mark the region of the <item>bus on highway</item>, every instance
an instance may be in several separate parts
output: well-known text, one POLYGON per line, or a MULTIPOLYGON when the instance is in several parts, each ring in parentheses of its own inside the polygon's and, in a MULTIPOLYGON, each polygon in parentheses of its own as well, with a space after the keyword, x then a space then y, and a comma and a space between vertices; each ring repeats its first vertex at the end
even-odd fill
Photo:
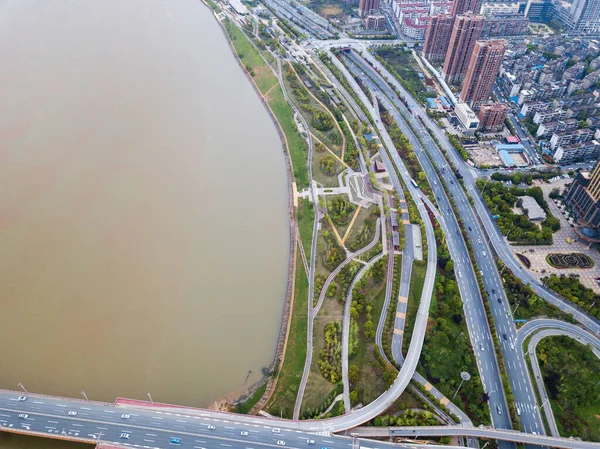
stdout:
POLYGON ((415 180, 411 178, 411 181, 414 187, 417 188, 418 188, 418 185, 415 180))

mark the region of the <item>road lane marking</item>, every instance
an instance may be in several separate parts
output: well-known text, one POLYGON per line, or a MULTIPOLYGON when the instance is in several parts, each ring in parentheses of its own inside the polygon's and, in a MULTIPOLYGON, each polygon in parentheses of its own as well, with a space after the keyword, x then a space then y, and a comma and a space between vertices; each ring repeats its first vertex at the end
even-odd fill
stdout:
POLYGON ((156 441, 154 440, 146 439, 142 440, 146 442, 150 442, 154 443, 156 441))
POLYGON ((43 404, 43 402, 39 401, 32 401, 33 403, 38 404, 43 404))

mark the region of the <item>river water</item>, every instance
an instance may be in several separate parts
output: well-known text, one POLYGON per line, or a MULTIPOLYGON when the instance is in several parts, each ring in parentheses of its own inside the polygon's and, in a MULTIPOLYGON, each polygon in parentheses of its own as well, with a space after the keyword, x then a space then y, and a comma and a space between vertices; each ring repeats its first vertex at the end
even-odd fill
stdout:
POLYGON ((145 399, 150 391, 155 401, 201 406, 256 381, 273 356, 285 293, 289 237, 287 221, 287 180, 280 142, 272 122, 237 64, 212 14, 199 0, 5 0, 0 3, 0 174, 0 388, 15 389, 19 381, 31 392, 79 397, 83 389, 91 400, 113 401, 117 396, 145 399))

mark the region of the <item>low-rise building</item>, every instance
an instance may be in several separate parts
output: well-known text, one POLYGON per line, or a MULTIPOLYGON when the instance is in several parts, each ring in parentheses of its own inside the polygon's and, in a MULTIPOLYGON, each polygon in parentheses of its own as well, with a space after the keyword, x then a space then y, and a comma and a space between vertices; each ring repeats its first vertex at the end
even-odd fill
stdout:
POLYGON ((386 20, 385 16, 381 15, 370 15, 372 16, 367 16, 366 21, 366 26, 367 30, 374 31, 384 31, 386 28, 386 20))
POLYGON ((597 160, 600 155, 600 143, 594 139, 589 141, 573 144, 562 145, 558 147, 553 156, 555 163, 568 164, 580 162, 587 162, 597 160))
POLYGON ((497 37, 521 35, 525 33, 530 22, 527 18, 520 14, 508 14, 504 15, 496 15, 488 18, 484 23, 482 33, 482 37, 488 38, 489 37, 497 37))
POLYGON ((553 109, 552 110, 540 111, 536 112, 533 118, 533 122, 538 125, 559 120, 566 118, 566 111, 562 109, 557 110, 553 109))
POLYGON ((469 132, 473 132, 478 129, 479 124, 479 120, 471 108, 465 103, 458 103, 455 107, 454 111, 458 119, 465 130, 469 132))
POLYGON ((549 136, 550 134, 557 133, 561 133, 569 131, 575 130, 579 127, 579 122, 575 119, 570 119, 566 120, 560 120, 552 122, 540 124, 535 136, 540 137, 549 136))
POLYGON ((564 146, 588 141, 592 139, 595 131, 588 128, 584 129, 580 129, 569 131, 562 132, 553 134, 550 140, 550 145, 553 150, 555 150, 560 146, 564 146))
POLYGON ((528 217, 530 221, 542 221, 546 219, 546 213, 533 197, 527 196, 518 197, 521 201, 521 208, 528 217))

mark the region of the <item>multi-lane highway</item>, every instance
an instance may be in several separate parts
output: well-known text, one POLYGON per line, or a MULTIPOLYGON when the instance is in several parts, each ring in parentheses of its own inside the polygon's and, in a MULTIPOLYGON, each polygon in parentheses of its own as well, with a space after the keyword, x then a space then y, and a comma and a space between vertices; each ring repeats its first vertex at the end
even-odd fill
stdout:
MULTIPOLYGON (((133 406, 116 406, 111 404, 35 395, 22 395, 18 392, 0 391, 0 430, 86 442, 112 442, 127 446, 150 448, 180 447, 187 449, 225 449, 298 448, 358 449, 359 441, 350 437, 331 435, 326 432, 319 434, 306 433, 300 430, 287 427, 292 421, 270 420, 254 416, 238 415, 191 409, 170 407, 145 408, 133 406)), ((389 443, 369 442, 368 447, 380 449, 391 447, 389 443)))
POLYGON ((349 55, 349 64, 362 79, 365 84, 376 94, 384 106, 388 109, 411 143, 428 179, 440 208, 445 213, 441 224, 445 232, 449 249, 456 266, 457 281, 463 300, 467 323, 483 384, 486 391, 490 397, 490 406, 493 410, 492 419, 496 427, 505 428, 511 428, 510 418, 507 413, 506 401, 503 394, 502 385, 488 325, 475 274, 471 266, 468 250, 462 236, 458 231, 459 227, 441 182, 429 159, 423 152, 422 145, 399 112, 405 105, 399 104, 393 104, 391 99, 396 97, 387 84, 365 63, 357 55, 349 55), (497 413, 499 406, 501 413, 497 413))

